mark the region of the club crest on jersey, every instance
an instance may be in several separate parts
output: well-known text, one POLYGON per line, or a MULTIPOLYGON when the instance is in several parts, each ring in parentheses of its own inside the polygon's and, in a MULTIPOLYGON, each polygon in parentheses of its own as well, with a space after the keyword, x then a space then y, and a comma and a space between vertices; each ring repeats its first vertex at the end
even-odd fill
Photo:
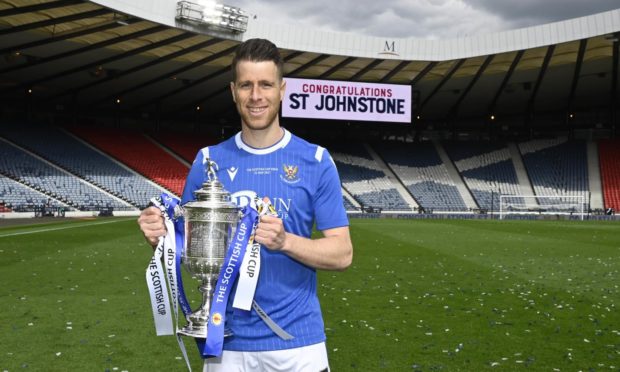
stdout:
POLYGON ((298 172, 299 168, 295 165, 291 165, 283 164, 283 174, 281 174, 281 179, 286 182, 289 183, 295 183, 299 181, 298 172))

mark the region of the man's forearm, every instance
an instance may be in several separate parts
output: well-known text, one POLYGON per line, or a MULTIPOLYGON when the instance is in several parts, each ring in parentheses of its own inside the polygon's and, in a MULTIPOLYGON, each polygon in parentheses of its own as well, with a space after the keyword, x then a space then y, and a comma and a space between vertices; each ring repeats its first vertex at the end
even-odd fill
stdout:
POLYGON ((305 238, 291 233, 286 233, 285 241, 281 251, 300 262, 317 269, 328 270, 344 270, 349 267, 352 261, 352 245, 347 228, 337 228, 328 230, 324 232, 324 237, 316 239, 305 238))

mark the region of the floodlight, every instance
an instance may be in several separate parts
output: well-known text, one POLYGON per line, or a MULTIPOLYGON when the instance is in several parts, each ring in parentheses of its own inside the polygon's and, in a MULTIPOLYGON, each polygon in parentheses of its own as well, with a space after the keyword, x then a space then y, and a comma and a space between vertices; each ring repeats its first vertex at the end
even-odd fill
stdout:
POLYGON ((218 3, 213 0, 194 0, 197 2, 181 1, 177 2, 177 8, 176 19, 182 21, 203 25, 237 33, 241 33, 247 31, 248 16, 242 9, 218 3))

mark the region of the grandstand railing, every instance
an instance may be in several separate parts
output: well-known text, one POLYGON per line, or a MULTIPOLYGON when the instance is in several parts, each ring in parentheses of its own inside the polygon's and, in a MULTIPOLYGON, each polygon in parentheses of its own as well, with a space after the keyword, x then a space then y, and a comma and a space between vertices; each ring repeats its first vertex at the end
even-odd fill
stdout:
POLYGON ((584 195, 500 195, 499 212, 499 218, 504 220, 507 216, 514 215, 525 215, 529 214, 540 215, 561 215, 570 216, 577 215, 582 221, 589 210, 588 205, 588 198, 584 195), (515 199, 515 203, 509 202, 515 199), (536 204, 528 201, 536 201, 536 204))

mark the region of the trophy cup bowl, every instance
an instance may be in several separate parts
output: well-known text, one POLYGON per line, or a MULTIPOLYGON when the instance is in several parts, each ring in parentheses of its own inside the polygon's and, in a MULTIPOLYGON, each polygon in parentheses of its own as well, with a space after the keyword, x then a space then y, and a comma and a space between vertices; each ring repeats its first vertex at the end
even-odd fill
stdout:
MULTIPOLYGON (((185 205, 182 212, 185 218, 185 245, 181 258, 182 265, 194 278, 200 280, 201 284, 198 288, 202 295, 202 302, 200 307, 192 313, 185 316, 189 324, 178 330, 179 334, 197 338, 206 338, 212 298, 219 274, 223 265, 228 247, 239 217, 239 208, 230 200, 230 193, 223 188, 214 171, 217 167, 216 163, 207 159, 207 181, 195 192, 196 200, 185 205)), ((232 334, 225 331, 225 336, 232 334)))

